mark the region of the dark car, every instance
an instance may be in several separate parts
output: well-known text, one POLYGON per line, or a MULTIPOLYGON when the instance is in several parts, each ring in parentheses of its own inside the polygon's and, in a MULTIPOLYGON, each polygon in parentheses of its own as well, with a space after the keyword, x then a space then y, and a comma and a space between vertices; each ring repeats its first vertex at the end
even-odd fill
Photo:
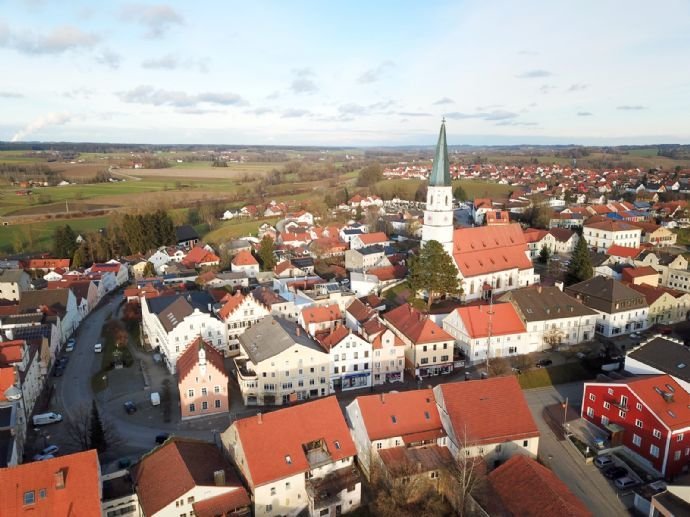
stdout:
POLYGON ((613 465, 605 468, 602 472, 606 478, 615 480, 628 475, 628 471, 625 467, 613 465))
POLYGON ((64 367, 60 366, 62 365, 58 365, 54 368, 53 372, 53 376, 56 377, 61 377, 64 373, 64 367))
POLYGON ((662 335, 668 335, 672 333, 672 328, 668 326, 663 325, 659 325, 657 329, 662 335))
POLYGON ((158 444, 162 444, 163 443, 169 438, 170 434, 168 433, 160 433, 162 434, 158 434, 155 438, 155 442, 158 444))
POLYGON ((136 412, 137 410, 135 403, 131 401, 125 401, 124 404, 124 408, 127 414, 131 414, 136 412))
POLYGON ((541 359, 536 363, 536 367, 539 368, 541 368, 549 366, 553 364, 553 361, 550 359, 541 359))
POLYGON ((66 367, 67 363, 69 362, 69 358, 66 356, 62 356, 64 357, 59 358, 57 362, 57 365, 63 368, 66 367))

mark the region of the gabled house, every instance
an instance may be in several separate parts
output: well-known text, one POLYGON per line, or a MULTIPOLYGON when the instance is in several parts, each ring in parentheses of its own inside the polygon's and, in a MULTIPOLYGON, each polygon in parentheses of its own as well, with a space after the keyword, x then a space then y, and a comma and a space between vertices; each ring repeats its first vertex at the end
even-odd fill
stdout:
POLYGON ((690 362, 690 349, 684 345, 683 341, 670 337, 665 337, 658 334, 641 342, 627 352, 624 367, 625 371, 636 375, 644 376, 662 374, 669 374, 686 391, 690 392, 690 373, 686 367, 690 362))
POLYGON ((370 246, 378 245, 384 247, 389 246, 392 242, 384 232, 376 232, 372 233, 354 234, 350 240, 350 249, 354 250, 370 246))
POLYGON ((254 516, 298 515, 301 511, 311 516, 346 514, 360 506, 361 482, 354 464, 356 449, 335 396, 296 406, 237 420, 221 435, 222 443, 242 475, 252 495, 254 516))
POLYGON ((208 250, 204 247, 194 246, 181 261, 181 264, 191 269, 199 269, 205 267, 209 267, 218 266, 220 262, 220 258, 214 253, 208 250))
POLYGON ((332 392, 336 392, 372 386, 372 344, 343 325, 339 324, 329 332, 317 334, 317 340, 321 346, 330 356, 330 388, 332 392))
POLYGON ((632 248, 639 248, 641 237, 641 229, 636 227, 629 223, 610 219, 584 222, 583 231, 583 235, 589 247, 600 253, 606 252, 610 246, 617 245, 632 248))
POLYGON ((229 410, 228 376, 225 370, 223 355, 212 346, 206 343, 200 338, 196 338, 185 350, 178 359, 177 364, 178 388, 180 397, 180 405, 182 420, 211 415, 224 414, 229 410))
POLYGON ((226 327, 228 344, 228 355, 236 355, 240 353, 239 340, 239 336, 248 328, 266 316, 270 314, 270 310, 260 302, 256 300, 252 294, 244 295, 241 291, 237 290, 234 294, 228 294, 221 299, 219 308, 217 309, 216 314, 226 327))
POLYGON ((231 261, 231 270, 234 272, 245 272, 249 278, 255 278, 259 272, 259 263, 250 252, 243 250, 236 254, 231 261))
POLYGON ((50 318, 54 318, 60 337, 60 343, 64 343, 67 339, 77 328, 81 320, 79 311, 74 293, 69 289, 66 288, 62 289, 52 289, 36 291, 28 291, 22 295, 19 305, 19 312, 24 314, 41 312, 50 318))
POLYGON ((129 272, 127 266, 113 259, 105 263, 97 263, 92 265, 87 271, 90 273, 97 273, 104 274, 109 273, 114 275, 116 284, 118 287, 126 284, 129 280, 129 272))
POLYGON ((313 306, 304 308, 300 313, 298 319, 298 324, 302 326, 312 337, 316 336, 320 333, 329 332, 336 328, 339 324, 345 322, 339 307, 336 303, 331 305, 313 306))
POLYGON ((200 240, 200 238, 197 232, 192 226, 188 225, 183 225, 175 227, 176 243, 177 245, 188 249, 196 245, 200 240))
POLYGON ((0 299, 12 301, 19 300, 23 293, 31 289, 31 278, 23 269, 0 269, 0 299))

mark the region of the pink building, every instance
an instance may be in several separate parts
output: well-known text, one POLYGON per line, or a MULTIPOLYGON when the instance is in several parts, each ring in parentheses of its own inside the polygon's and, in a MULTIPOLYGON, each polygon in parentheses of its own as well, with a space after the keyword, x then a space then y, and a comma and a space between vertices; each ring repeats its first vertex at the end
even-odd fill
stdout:
POLYGON ((223 357, 221 353, 198 337, 190 344, 177 361, 178 387, 180 396, 181 416, 183 420, 222 413, 229 411, 228 378, 225 370, 223 357))

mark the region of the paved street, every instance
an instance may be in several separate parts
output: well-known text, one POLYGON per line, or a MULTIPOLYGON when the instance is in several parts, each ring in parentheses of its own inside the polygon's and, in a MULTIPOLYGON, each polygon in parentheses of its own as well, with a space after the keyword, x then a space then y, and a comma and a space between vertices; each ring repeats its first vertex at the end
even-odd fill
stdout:
POLYGON ((629 514, 625 507, 618 498, 617 493, 610 483, 593 464, 586 465, 581 456, 570 443, 564 440, 559 440, 543 417, 544 407, 561 402, 568 396, 569 403, 579 406, 582 395, 582 383, 573 383, 524 391, 525 395, 541 434, 539 449, 539 455, 542 460, 587 506, 595 516, 624 516, 629 514))

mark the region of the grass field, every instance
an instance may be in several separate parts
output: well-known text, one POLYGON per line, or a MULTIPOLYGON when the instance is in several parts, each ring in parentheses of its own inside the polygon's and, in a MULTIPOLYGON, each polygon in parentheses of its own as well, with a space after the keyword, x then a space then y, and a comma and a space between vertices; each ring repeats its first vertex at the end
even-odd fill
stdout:
POLYGON ((264 223, 274 225, 280 218, 269 218, 267 219, 262 219, 246 221, 242 220, 225 222, 210 232, 204 235, 204 241, 213 244, 219 244, 229 240, 250 235, 256 235, 258 228, 264 223))
POLYGON ((83 232, 95 231, 107 225, 109 218, 105 216, 100 217, 66 220, 44 221, 39 223, 23 224, 8 226, 0 226, 0 251, 8 253, 17 252, 26 250, 45 251, 49 251, 52 247, 52 238, 56 227, 68 224, 78 233, 83 232), (24 249, 18 249, 20 243, 24 243, 24 249))
POLYGON ((248 174, 251 178, 255 175, 258 177, 270 172, 275 168, 280 168, 281 163, 259 162, 235 163, 229 163, 227 167, 212 167, 210 162, 186 162, 179 164, 175 163, 173 167, 160 169, 121 169, 121 171, 135 176, 144 177, 157 177, 180 178, 190 179, 197 178, 206 178, 219 179, 238 178, 248 174))
POLYGON ((522 389, 530 389, 590 379, 593 375, 585 369, 580 363, 570 363, 544 368, 531 369, 523 372, 517 378, 522 389))
MULTIPOLYGON (((377 183, 371 188, 372 192, 376 193, 384 199, 393 197, 396 195, 402 199, 413 200, 419 187, 426 183, 424 180, 411 180, 393 179, 391 180, 384 180, 377 183)), ((473 199, 477 197, 505 197, 515 188, 508 185, 472 180, 457 180, 453 182, 453 187, 461 185, 465 191, 469 199, 473 199)))

